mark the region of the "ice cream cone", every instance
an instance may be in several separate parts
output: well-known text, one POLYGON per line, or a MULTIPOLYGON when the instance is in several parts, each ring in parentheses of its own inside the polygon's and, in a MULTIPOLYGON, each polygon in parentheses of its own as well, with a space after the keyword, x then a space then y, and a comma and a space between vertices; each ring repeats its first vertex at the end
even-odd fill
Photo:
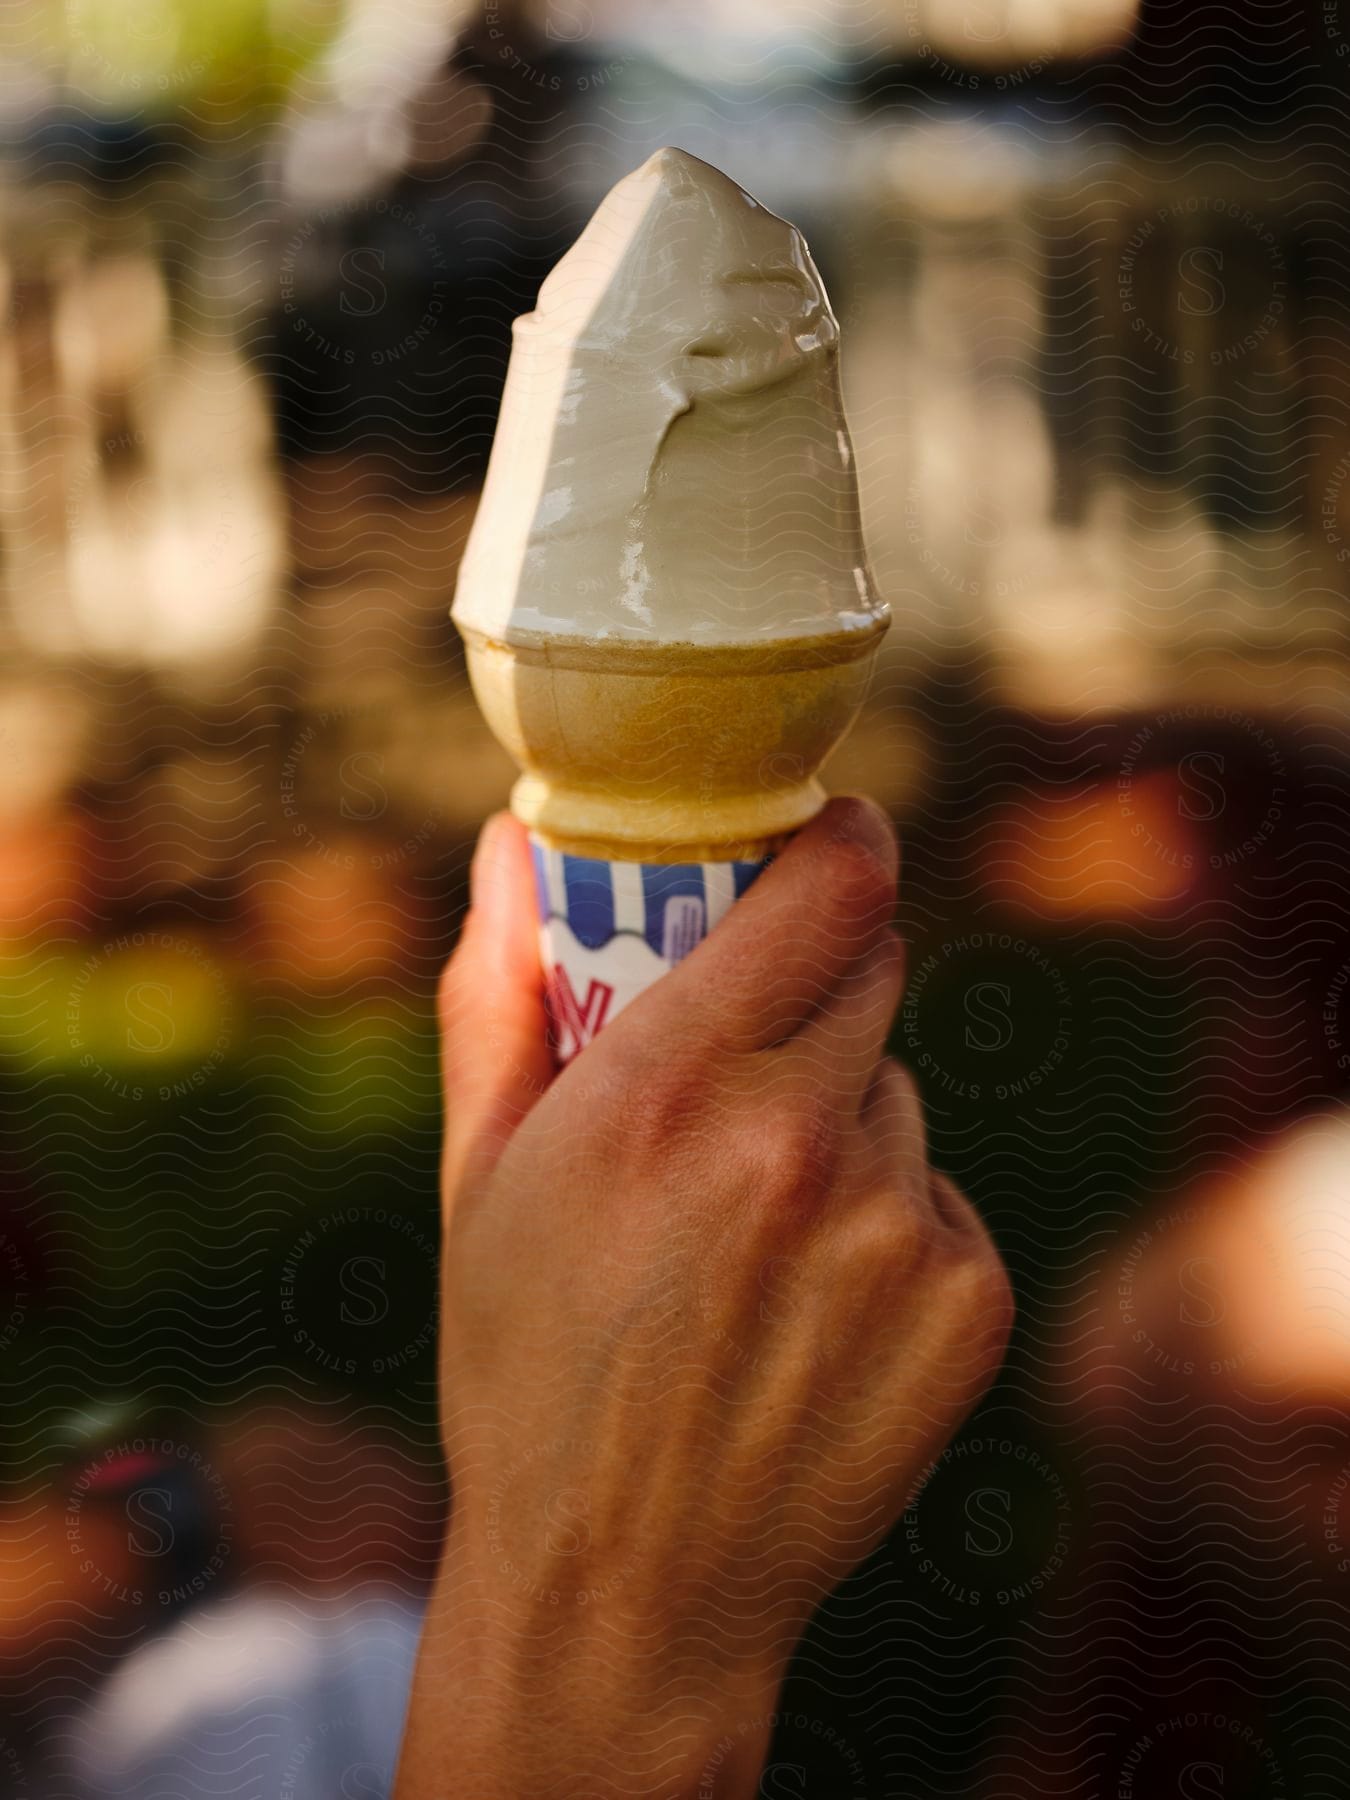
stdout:
POLYGON ((863 550, 852 452, 839 395, 836 323, 802 236, 711 167, 677 150, 662 150, 615 188, 541 290, 537 311, 520 320, 485 491, 461 570, 453 615, 465 640, 470 676, 489 725, 523 769, 511 805, 534 835, 546 964, 564 1058, 706 934, 779 844, 824 803, 817 770, 856 714, 889 613, 874 593, 863 550))

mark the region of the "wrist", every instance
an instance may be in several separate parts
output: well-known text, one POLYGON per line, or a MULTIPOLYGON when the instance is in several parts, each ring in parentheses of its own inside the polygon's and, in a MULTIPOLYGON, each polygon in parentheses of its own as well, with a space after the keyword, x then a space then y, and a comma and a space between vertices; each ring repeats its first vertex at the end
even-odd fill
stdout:
POLYGON ((754 1794, 767 1747, 782 1669, 733 1664, 712 1654, 706 1633, 682 1644, 643 1608, 614 1597, 582 1600, 584 1592, 474 1554, 452 1529, 424 1626, 397 1800, 449 1800, 450 1794, 472 1792, 478 1800, 631 1800, 638 1795, 666 1800, 737 1800, 754 1794))

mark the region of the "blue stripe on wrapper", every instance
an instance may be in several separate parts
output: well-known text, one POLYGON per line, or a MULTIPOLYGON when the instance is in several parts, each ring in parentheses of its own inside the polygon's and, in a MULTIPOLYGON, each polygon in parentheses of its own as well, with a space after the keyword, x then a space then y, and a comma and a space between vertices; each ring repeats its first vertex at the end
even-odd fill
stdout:
POLYGON ((542 921, 548 921, 552 911, 549 893, 546 858, 547 852, 543 845, 531 835, 530 846, 534 875, 539 916, 542 921))
POLYGON ((575 937, 588 949, 599 949, 613 937, 615 928, 614 892, 610 864, 606 861, 563 854, 562 863, 568 920, 575 937))
MULTIPOLYGON (((655 952, 672 961, 679 960, 708 930, 727 905, 721 871, 730 870, 732 899, 740 899, 766 866, 766 862, 739 861, 707 867, 697 864, 624 864, 640 881, 642 934, 655 952), (718 885, 711 892, 707 882, 715 873, 718 885)), ((633 929, 637 920, 620 925, 613 864, 608 860, 582 857, 551 850, 532 838, 531 851, 539 915, 544 922, 556 915, 565 918, 578 942, 590 950, 602 949, 620 929, 633 929)))
POLYGON ((766 861, 735 861, 733 865, 735 898, 740 899, 767 865, 766 861))
POLYGON ((645 909, 645 936, 652 950, 672 962, 678 961, 705 935, 707 906, 703 870, 698 864, 670 865, 643 864, 642 875, 645 909))

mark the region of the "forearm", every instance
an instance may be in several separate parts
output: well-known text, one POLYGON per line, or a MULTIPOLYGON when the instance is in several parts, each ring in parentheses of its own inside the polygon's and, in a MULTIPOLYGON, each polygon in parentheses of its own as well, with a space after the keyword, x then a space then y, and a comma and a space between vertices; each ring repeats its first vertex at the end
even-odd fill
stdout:
POLYGON ((395 1800, 678 1800, 741 1800, 754 1794, 767 1747, 778 1677, 701 1667, 696 1657, 674 1657, 659 1630, 616 1607, 582 1603, 513 1569, 510 1580, 469 1552, 452 1532, 425 1624, 406 1726, 395 1800))

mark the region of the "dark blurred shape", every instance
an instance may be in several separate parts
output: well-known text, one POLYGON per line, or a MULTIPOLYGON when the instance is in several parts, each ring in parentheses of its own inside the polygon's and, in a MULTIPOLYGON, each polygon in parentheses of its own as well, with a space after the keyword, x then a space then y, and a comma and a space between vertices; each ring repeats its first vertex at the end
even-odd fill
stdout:
POLYGON ((292 216, 279 226, 279 298, 251 345, 275 392, 279 447, 288 458, 345 452, 388 463, 406 486, 434 492, 478 482, 485 466, 508 357, 512 320, 532 307, 539 283, 583 222, 551 193, 533 153, 520 154, 517 119, 501 116, 475 55, 463 50, 407 104, 406 175, 376 195, 292 216), (515 180, 504 182, 497 171, 514 164, 515 180))

